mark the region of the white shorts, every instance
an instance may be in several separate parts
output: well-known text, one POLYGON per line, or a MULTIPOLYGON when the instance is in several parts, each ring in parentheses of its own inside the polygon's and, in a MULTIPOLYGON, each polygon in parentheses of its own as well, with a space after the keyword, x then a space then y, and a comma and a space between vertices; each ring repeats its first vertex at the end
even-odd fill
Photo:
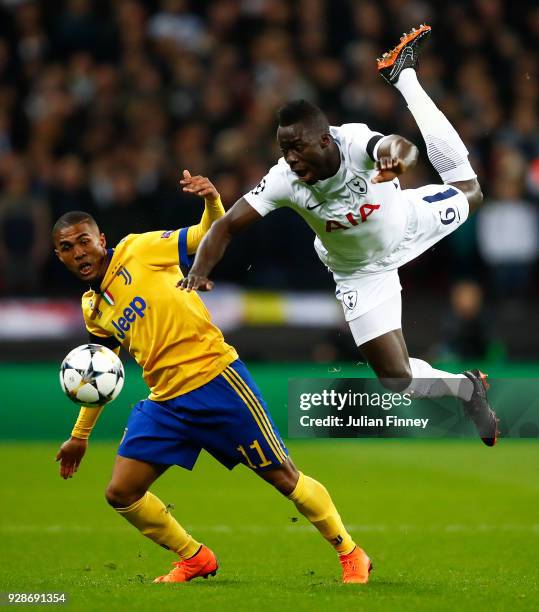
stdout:
POLYGON ((468 218, 469 206, 466 196, 459 190, 449 185, 428 185, 417 189, 402 190, 402 195, 410 204, 410 218, 406 232, 398 247, 390 254, 348 275, 342 273, 334 274, 336 285, 336 296, 343 306, 345 318, 349 323, 361 318, 361 322, 356 322, 352 331, 357 344, 359 338, 362 343, 400 327, 400 296, 401 286, 398 273, 398 268, 419 256, 443 238, 457 229, 468 218), (388 304, 398 294, 398 303, 388 304), (398 313, 399 325, 395 326, 398 313))
POLYGON ((356 345, 359 346, 373 339, 391 331, 401 328, 401 315, 402 309, 401 292, 394 294, 394 295, 373 309, 348 322, 356 345))

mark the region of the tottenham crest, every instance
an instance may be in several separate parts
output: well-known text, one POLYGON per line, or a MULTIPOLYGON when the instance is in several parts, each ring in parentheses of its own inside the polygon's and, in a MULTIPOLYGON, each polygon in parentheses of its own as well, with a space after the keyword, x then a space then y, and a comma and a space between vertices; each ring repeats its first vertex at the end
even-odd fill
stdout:
POLYGON ((356 176, 347 183, 348 188, 354 193, 362 196, 367 194, 368 187, 367 186, 367 182, 361 177, 356 176))
POLYGON ((343 294, 342 299, 344 304, 349 310, 353 310, 355 307, 357 303, 357 292, 358 291, 354 290, 353 291, 349 291, 343 294))

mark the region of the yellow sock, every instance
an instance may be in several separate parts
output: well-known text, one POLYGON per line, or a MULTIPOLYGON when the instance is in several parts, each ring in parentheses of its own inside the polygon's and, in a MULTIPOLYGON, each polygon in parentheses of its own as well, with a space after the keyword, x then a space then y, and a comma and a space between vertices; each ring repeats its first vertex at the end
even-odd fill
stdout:
POLYGON ((163 547, 178 553, 182 559, 186 559, 194 555, 202 545, 191 537, 169 512, 161 500, 148 491, 143 497, 128 507, 124 508, 116 508, 117 512, 125 518, 144 535, 163 547))
POLYGON ((294 490, 288 497, 295 503, 298 510, 318 529, 325 539, 329 541, 339 554, 348 554, 354 549, 356 545, 346 530, 327 490, 322 484, 300 472, 298 481, 294 490))

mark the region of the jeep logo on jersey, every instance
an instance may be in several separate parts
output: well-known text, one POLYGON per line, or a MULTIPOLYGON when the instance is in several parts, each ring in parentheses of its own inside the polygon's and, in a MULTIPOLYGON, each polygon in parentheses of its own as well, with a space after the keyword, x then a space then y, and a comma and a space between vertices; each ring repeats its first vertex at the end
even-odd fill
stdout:
POLYGON ((355 177, 347 183, 347 187, 353 192, 359 195, 366 195, 368 189, 366 181, 360 177, 355 177))
POLYGON ((129 330, 131 326, 136 320, 137 316, 141 318, 145 316, 144 312, 146 308, 146 303, 142 297, 136 296, 129 304, 129 306, 123 310, 123 315, 117 321, 113 320, 111 322, 117 331, 116 336, 121 340, 125 339, 126 335, 125 333, 129 330))
POLYGON ((357 301, 357 291, 353 290, 354 291, 349 291, 343 294, 342 299, 344 304, 349 310, 353 310, 355 308, 357 301))

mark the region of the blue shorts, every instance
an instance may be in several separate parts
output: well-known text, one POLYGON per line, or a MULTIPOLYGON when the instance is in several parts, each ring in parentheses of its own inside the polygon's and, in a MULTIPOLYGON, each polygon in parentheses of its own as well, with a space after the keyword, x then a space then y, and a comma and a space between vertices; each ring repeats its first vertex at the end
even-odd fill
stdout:
POLYGON ((240 462, 257 471, 279 467, 287 458, 288 452, 268 412, 259 390, 244 364, 237 359, 219 375, 203 386, 181 396, 161 402, 145 399, 136 404, 130 415, 124 436, 117 452, 121 456, 155 464, 170 465, 175 464, 190 470, 194 465, 201 450, 204 449, 230 470, 240 462))

